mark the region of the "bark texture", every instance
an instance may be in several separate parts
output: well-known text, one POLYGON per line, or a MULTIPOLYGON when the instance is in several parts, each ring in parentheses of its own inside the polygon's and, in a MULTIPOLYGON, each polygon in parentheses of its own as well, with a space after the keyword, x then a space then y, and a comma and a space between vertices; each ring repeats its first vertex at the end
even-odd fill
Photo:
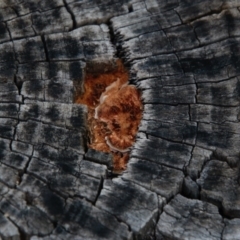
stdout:
POLYGON ((92 0, 0 0, 0 229, 0 238, 6 240, 100 239, 205 240, 227 240, 240 239, 240 58, 240 1, 234 0, 92 0), (111 155, 87 148, 87 108, 83 105, 74 103, 75 94, 82 91, 86 67, 93 73, 115 63, 116 58, 122 58, 131 73, 130 82, 141 90, 144 109, 135 144, 132 148, 127 170, 118 177, 111 173, 112 165, 111 155))

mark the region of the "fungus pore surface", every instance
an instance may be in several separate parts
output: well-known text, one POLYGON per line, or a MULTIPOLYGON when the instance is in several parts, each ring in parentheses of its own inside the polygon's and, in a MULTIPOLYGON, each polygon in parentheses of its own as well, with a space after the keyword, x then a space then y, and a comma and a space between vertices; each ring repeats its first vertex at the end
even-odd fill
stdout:
POLYGON ((97 150, 110 153, 113 155, 114 163, 113 172, 118 173, 125 169, 129 156, 130 148, 134 142, 135 138, 142 115, 142 106, 140 93, 134 85, 128 85, 129 76, 127 71, 120 60, 117 60, 116 65, 113 69, 102 73, 91 73, 90 70, 87 70, 84 82, 84 93, 76 97, 75 103, 84 104, 88 106, 88 115, 89 133, 90 141, 88 147, 97 150))

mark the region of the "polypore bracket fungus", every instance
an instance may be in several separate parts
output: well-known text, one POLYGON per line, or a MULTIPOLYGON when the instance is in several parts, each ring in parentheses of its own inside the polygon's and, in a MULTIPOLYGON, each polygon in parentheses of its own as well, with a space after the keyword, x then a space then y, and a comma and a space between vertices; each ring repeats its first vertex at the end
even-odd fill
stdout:
POLYGON ((124 84, 122 85, 119 78, 109 86, 106 89, 101 95, 100 99, 100 103, 95 109, 95 118, 107 124, 107 127, 110 131, 110 135, 105 137, 106 142, 112 151, 118 151, 123 153, 128 152, 133 143, 134 139, 138 126, 138 118, 141 113, 141 104, 139 94, 135 86, 124 84))
POLYGON ((117 61, 117 67, 113 70, 106 73, 100 73, 96 75, 87 72, 84 85, 85 89, 84 94, 77 99, 76 102, 86 104, 89 109, 88 116, 90 136, 90 142, 89 147, 93 148, 93 149, 105 152, 111 152, 114 157, 114 172, 118 172, 125 169, 128 158, 129 151, 135 140, 135 138, 142 115, 142 108, 141 97, 139 92, 134 85, 128 85, 128 72, 125 70, 121 61, 117 61))

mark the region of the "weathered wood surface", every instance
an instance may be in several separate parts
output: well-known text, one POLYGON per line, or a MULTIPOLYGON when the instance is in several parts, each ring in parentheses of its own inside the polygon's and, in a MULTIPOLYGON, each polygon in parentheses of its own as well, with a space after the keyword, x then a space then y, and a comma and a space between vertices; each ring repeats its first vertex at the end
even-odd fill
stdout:
POLYGON ((195 1, 177 0, 40 0, 0 0, 0 238, 5 240, 92 239, 155 239, 159 240, 206 239, 240 240, 240 41, 240 2, 236 0, 199 0, 195 1), (132 147, 127 170, 120 176, 111 175, 112 158, 107 154, 87 149, 87 109, 82 105, 73 104, 74 92, 83 90, 84 71, 86 63, 94 69, 113 62, 117 56, 123 59, 131 74, 130 82, 141 90, 144 110, 135 145, 132 147))

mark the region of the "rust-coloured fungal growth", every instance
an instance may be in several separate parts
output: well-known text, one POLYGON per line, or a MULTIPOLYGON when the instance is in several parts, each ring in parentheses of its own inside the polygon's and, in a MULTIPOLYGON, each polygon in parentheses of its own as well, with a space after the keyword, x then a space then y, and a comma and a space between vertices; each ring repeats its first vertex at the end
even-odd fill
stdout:
POLYGON ((85 78, 84 87, 84 93, 76 98, 76 103, 86 104, 88 107, 88 117, 90 137, 89 147, 104 152, 111 152, 114 157, 114 172, 120 172, 125 169, 129 156, 129 152, 130 148, 134 142, 135 138, 142 115, 142 104, 140 98, 140 94, 134 85, 128 85, 129 76, 121 61, 119 59, 114 70, 103 73, 96 74, 92 74, 88 71, 85 78))

